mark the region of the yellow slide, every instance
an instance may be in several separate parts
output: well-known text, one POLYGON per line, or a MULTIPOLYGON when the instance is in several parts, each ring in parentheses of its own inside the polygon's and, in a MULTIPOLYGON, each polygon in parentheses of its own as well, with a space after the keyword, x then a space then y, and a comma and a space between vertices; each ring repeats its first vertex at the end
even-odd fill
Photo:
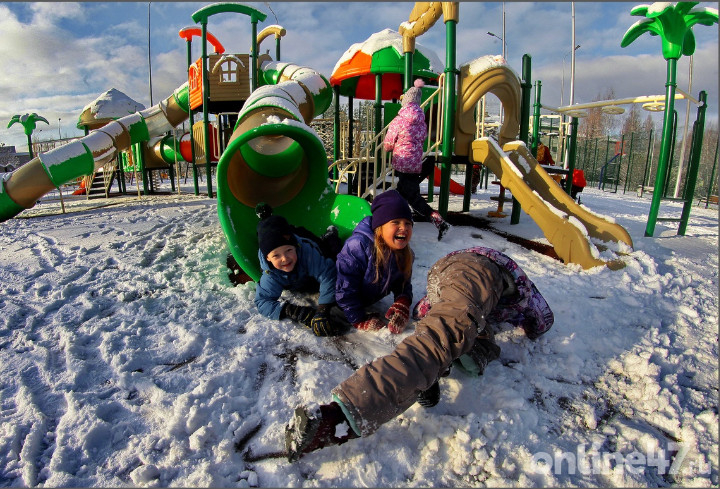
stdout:
POLYGON ((455 130, 455 154, 469 157, 471 162, 485 165, 500 178, 501 184, 510 191, 522 208, 539 226, 559 257, 566 263, 578 263, 585 269, 606 265, 613 270, 621 268, 625 265, 619 260, 608 262, 602 260, 596 247, 591 243, 590 238, 608 242, 622 242, 632 248, 632 240, 624 228, 578 205, 541 167, 522 141, 516 140, 520 130, 520 111, 521 89, 520 79, 501 56, 488 55, 476 59, 461 66, 458 84, 458 99, 455 130), (503 149, 493 139, 476 137, 477 102, 487 93, 495 95, 501 102, 505 116, 497 137, 503 149))
POLYGON ((502 185, 509 190, 524 210, 539 226, 559 257, 567 263, 578 263, 585 269, 605 265, 614 270, 624 267, 624 262, 617 260, 606 262, 600 258, 597 248, 591 243, 589 237, 606 242, 623 242, 632 248, 632 239, 623 227, 589 211, 576 203, 545 171, 532 155, 523 142, 519 141, 508 142, 501 149, 492 138, 480 138, 472 142, 471 162, 484 164, 499 178, 502 185))

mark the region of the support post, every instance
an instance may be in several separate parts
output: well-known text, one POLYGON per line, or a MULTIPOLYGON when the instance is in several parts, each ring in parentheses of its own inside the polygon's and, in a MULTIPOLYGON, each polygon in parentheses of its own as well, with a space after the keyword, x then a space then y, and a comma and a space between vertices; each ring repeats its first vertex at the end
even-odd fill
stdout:
POLYGON ((202 62, 203 84, 203 119, 204 145, 206 165, 206 179, 208 194, 208 198, 213 198, 211 168, 211 154, 209 120, 208 106, 210 91, 207 54, 207 22, 206 20, 201 23, 202 31, 202 62))
POLYGON ((572 194, 572 189, 573 175, 575 167, 576 148, 577 142, 578 120, 576 117, 572 117, 570 122, 571 128, 568 162, 568 171, 565 188, 566 192, 570 195, 572 194))
POLYGON ((438 205, 438 211, 444 219, 447 215, 449 198, 449 187, 451 172, 451 164, 454 138, 453 138, 456 107, 456 80, 457 76, 456 61, 456 32, 457 22, 453 20, 446 20, 446 60, 444 92, 444 103, 445 111, 441 163, 441 176, 440 193, 438 205))
MULTIPOLYGON (((337 162, 340 158, 340 123, 341 125, 340 116, 340 100, 339 85, 333 86, 335 104, 334 111, 333 140, 333 162, 337 162)), ((338 170, 337 166, 333 166, 333 178, 338 179, 338 170)))
POLYGON ((647 222, 645 233, 645 237, 652 237, 654 233, 655 228, 659 211, 660 202, 662 198, 662 190, 665 186, 665 176, 668 163, 670 146, 672 139, 672 119, 674 111, 674 103, 676 84, 676 75, 677 59, 671 58, 667 60, 667 78, 665 104, 666 102, 663 124, 663 129, 660 152, 656 174, 653 196, 647 222))
MULTIPOLYGON (((527 146, 528 142, 528 133, 530 106, 530 96, 532 87, 531 78, 531 55, 524 54, 522 60, 521 102, 520 127, 520 138, 527 146)), ((511 225, 519 223, 521 208, 520 204, 513 195, 512 204, 511 217, 510 221, 511 225)), ((537 140, 536 128, 539 126, 540 92, 538 88, 536 95, 535 105, 536 109, 536 116, 534 120, 533 137, 533 141, 537 140)), ((536 156, 536 144, 533 153, 536 156)), ((542 82, 538 81, 538 85, 542 82)))
MULTIPOLYGON (((192 165, 194 186, 194 193, 197 197, 199 194, 198 172, 196 162, 193 128, 195 111, 189 106, 189 130, 192 165)), ((192 64, 191 43, 190 37, 187 38, 187 56, 188 76, 189 78, 189 71, 192 64)))
POLYGON ((699 102, 697 113, 697 117, 694 125, 691 150, 690 160, 688 168, 688 179, 683 196, 685 200, 681 217, 680 225, 677 234, 684 236, 685 234, 692 206, 699 167, 703 138, 705 118, 705 114, 707 106, 706 100, 707 96, 705 91, 701 91, 698 98, 699 102))

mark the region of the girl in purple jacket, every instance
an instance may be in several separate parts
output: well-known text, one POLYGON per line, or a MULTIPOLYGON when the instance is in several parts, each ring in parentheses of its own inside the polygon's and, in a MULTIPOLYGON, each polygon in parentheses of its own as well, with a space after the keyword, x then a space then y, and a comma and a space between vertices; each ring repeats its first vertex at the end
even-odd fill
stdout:
POLYGON ((389 126, 383 143, 385 151, 393 151, 392 164, 398 179, 397 190, 416 212, 431 220, 438 230, 439 241, 450 227, 438 212, 433 210, 420 193, 420 183, 431 174, 434 168, 434 163, 431 158, 422 162, 423 146, 427 131, 424 113, 420 106, 421 96, 421 88, 424 84, 423 80, 417 79, 414 84, 402 97, 402 107, 389 126))
POLYGON ((412 292, 411 278, 414 254, 409 245, 413 230, 412 212, 406 201, 394 190, 389 190, 376 196, 371 207, 372 215, 365 218, 358 224, 352 234, 346 241, 336 260, 337 276, 335 297, 337 304, 343 311, 348 321, 356 328, 362 330, 378 330, 386 326, 385 322, 378 316, 366 313, 365 308, 392 293, 395 301, 384 316, 390 322, 386 325, 393 334, 401 333, 408 323, 412 292))

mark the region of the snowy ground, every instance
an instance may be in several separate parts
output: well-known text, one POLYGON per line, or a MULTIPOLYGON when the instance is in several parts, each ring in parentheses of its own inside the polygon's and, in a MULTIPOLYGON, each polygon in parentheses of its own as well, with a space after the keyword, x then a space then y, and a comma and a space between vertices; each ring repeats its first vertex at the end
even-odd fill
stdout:
MULTIPOLYGON (((456 226, 440 244, 432 224, 417 222, 412 244, 417 257, 413 280, 417 300, 423 295, 428 267, 448 252, 478 244, 499 249, 516 260, 539 287, 556 314, 554 328, 535 343, 507 324, 497 336, 503 354, 479 379, 455 371, 442 381, 442 401, 431 410, 415 405, 371 436, 315 452, 290 465, 282 455, 284 426, 297 404, 330 401, 330 390, 363 363, 390 350, 401 338, 382 333, 353 332, 337 340, 314 337, 307 329, 261 317, 253 304, 254 283, 232 288, 225 264, 228 251, 214 200, 194 196, 187 186, 185 194, 66 202, 68 214, 60 214, 59 202, 42 203, 0 226, 0 486, 85 487, 130 486, 223 487, 662 486, 718 486, 718 209, 694 206, 686 236, 676 236, 676 223, 658 223, 654 238, 643 237, 651 200, 587 188, 580 197, 593 212, 611 216, 628 230, 636 245, 621 271, 598 268, 585 271, 523 247, 490 230, 456 226)), ((494 225, 500 231, 547 243, 536 225, 523 212, 520 224, 511 226, 507 217, 494 225)), ((472 197, 471 214, 484 217, 495 206, 493 187, 472 197)), ((663 202, 660 215, 680 216, 680 205, 663 202)), ((449 210, 460 210, 460 200, 454 195, 449 210)))

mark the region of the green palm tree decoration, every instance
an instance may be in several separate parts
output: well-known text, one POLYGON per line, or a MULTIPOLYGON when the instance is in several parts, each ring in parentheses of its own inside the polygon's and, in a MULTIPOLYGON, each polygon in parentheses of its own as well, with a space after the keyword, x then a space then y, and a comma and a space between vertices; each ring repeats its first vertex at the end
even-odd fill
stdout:
POLYGON ((694 8, 700 2, 679 2, 675 5, 663 2, 657 2, 650 5, 638 5, 631 10, 631 15, 646 17, 632 25, 623 36, 621 47, 626 47, 647 31, 651 36, 661 36, 663 57, 667 62, 666 96, 661 147, 653 196, 645 236, 649 237, 653 235, 663 189, 665 185, 665 174, 668 164, 672 133, 672 119, 676 86, 677 61, 682 55, 689 56, 693 55, 696 45, 692 27, 696 24, 711 26, 718 23, 718 10, 704 7, 694 8))
POLYGON ((22 115, 14 115, 8 124, 8 128, 17 123, 21 124, 27 137, 29 154, 31 159, 34 157, 32 149, 31 136, 36 127, 36 122, 41 121, 49 125, 49 122, 43 117, 35 113, 26 114, 22 115))

